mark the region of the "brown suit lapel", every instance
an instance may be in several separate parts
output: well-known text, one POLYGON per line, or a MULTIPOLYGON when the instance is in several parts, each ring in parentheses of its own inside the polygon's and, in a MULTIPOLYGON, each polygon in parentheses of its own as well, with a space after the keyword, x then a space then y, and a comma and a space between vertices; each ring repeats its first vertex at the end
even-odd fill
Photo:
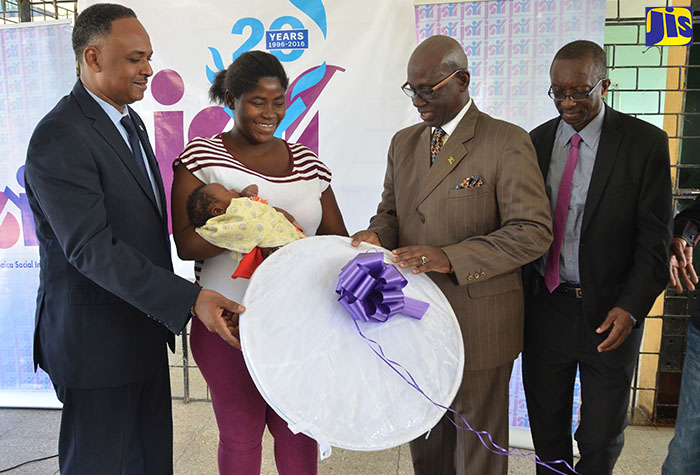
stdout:
POLYGON ((425 178, 422 182, 417 197, 416 206, 420 205, 429 195, 445 178, 468 154, 468 142, 473 138, 479 111, 473 101, 471 106, 441 150, 434 164, 430 167, 430 128, 426 128, 420 137, 414 159, 419 170, 425 170, 425 178))

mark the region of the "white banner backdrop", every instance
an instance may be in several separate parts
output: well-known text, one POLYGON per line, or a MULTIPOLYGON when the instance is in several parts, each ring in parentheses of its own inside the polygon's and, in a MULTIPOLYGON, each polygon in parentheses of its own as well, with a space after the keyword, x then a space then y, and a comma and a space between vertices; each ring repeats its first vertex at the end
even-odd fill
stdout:
MULTIPOLYGON (((390 136, 401 128, 419 121, 410 102, 398 89, 406 77, 406 62, 416 42, 434 34, 448 34, 462 43, 469 57, 473 81, 471 92, 483 110, 529 128, 555 114, 546 97, 548 63, 559 46, 577 37, 602 42, 604 1, 551 3, 533 0, 450 3, 413 8, 412 0, 328 2, 321 0, 235 0, 227 2, 184 0, 147 2, 121 1, 134 9, 152 37, 154 75, 145 99, 134 105, 146 122, 168 190, 172 180, 171 164, 189 139, 199 135, 211 136, 232 126, 227 110, 209 104, 207 94, 213 72, 226 67, 238 54, 253 49, 269 50, 280 58, 290 78, 287 119, 277 132, 288 141, 301 142, 314 149, 334 173, 333 187, 350 232, 364 228, 379 202, 390 136)), ((0 405, 45 405, 21 395, 27 392, 45 393, 49 405, 55 398, 46 374, 34 375, 31 360, 34 300, 38 273, 35 236, 23 188, 23 164, 27 141, 38 119, 70 90, 74 77, 69 25, 36 25, 0 31, 3 43, 3 63, 0 72, 0 149, 4 156, 0 176, 0 333, 4 344, 0 357, 0 405)), ((528 427, 517 364, 511 387, 511 427, 528 427)), ((176 267, 181 275, 192 276, 192 264, 179 262, 176 267)), ((96 2, 88 0, 79 2, 80 10, 96 2)))
POLYGON ((75 63, 71 45, 71 28, 68 21, 60 21, 0 27, 0 43, 2 52, 0 69, 0 343, 0 406, 21 407, 56 407, 60 406, 47 375, 42 371, 34 372, 32 353, 35 306, 39 275, 39 254, 33 219, 24 188, 24 165, 28 141, 36 124, 72 86, 75 80, 75 63))
MULTIPOLYGON (((132 7, 150 35, 154 53, 152 62, 154 74, 145 98, 134 106, 146 123, 168 191, 172 180, 171 164, 190 138, 200 135, 210 136, 232 127, 225 109, 210 104, 207 95, 213 73, 228 66, 235 57, 248 50, 269 50, 281 60, 290 79, 287 116, 277 133, 292 142, 302 142, 314 150, 333 172, 332 185, 349 231, 364 229, 376 209, 381 193, 388 146, 394 132, 418 120, 410 102, 399 89, 406 76, 406 64, 416 40, 413 4, 412 0, 362 0, 331 2, 321 0, 215 1, 172 0, 167 2, 127 0, 119 3, 132 7), (277 41, 289 41, 290 49, 278 49, 277 41)), ((191 263, 181 264, 176 269, 181 275, 191 276, 191 263)), ((98 1, 79 1, 79 11, 98 1)))
MULTIPOLYGON (((278 40, 272 31, 295 30, 295 41, 307 41, 309 46, 277 51, 290 78, 288 118, 295 120, 280 127, 286 140, 302 142, 311 147, 334 172, 333 187, 350 232, 364 228, 378 204, 390 137, 401 128, 419 121, 414 110, 398 88, 405 80, 407 59, 415 45, 430 35, 443 34, 459 40, 469 58, 472 83, 470 90, 481 110, 529 129, 557 114, 546 94, 549 84, 548 69, 556 49, 574 39, 586 38, 603 44, 605 0, 568 0, 466 1, 414 6, 413 0, 323 2, 319 0, 229 1, 224 8, 220 2, 175 0, 167 3, 127 1, 121 2, 133 8, 150 34, 154 50, 154 76, 146 98, 134 106, 146 121, 168 189, 173 176, 170 165, 189 138, 199 135, 213 135, 231 126, 227 113, 221 107, 211 107, 206 96, 212 72, 226 67, 235 56, 250 49, 268 49, 268 40, 278 40)), ((516 362, 511 382, 510 419, 514 444, 530 446, 528 422, 520 375, 520 360, 516 362)), ((191 264, 178 262, 177 269, 182 275, 191 276, 191 264)), ((79 3, 80 9, 97 2, 86 0, 79 3)))

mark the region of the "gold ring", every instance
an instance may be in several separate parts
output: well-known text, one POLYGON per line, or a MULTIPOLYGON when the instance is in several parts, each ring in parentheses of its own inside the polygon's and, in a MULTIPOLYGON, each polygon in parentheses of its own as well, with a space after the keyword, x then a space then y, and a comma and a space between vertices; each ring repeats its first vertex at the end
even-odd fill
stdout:
POLYGON ((422 265, 426 265, 428 262, 428 258, 425 256, 421 256, 421 259, 422 265))

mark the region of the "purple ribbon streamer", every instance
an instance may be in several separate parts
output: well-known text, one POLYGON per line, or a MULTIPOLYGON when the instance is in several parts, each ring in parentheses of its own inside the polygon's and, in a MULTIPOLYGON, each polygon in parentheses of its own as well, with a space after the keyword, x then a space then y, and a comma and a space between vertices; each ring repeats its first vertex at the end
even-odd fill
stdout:
POLYGON ((570 472, 562 472, 553 467, 554 464, 563 464, 574 474, 580 475, 569 463, 563 460, 543 461, 534 453, 527 453, 520 449, 515 449, 509 450, 501 447, 493 441, 491 434, 487 431, 480 431, 473 429, 464 416, 450 408, 436 402, 422 390, 409 371, 400 364, 386 357, 380 344, 364 335, 361 330, 356 320, 355 325, 361 337, 366 340, 371 350, 395 372, 408 384, 415 389, 432 404, 453 414, 461 419, 463 426, 456 422, 454 417, 447 416, 449 421, 458 429, 463 430, 467 430, 476 434, 482 444, 486 449, 495 454, 527 459, 534 457, 534 462, 551 470, 556 474, 566 475, 570 472), (483 436, 486 436, 493 449, 489 446, 483 436))
POLYGON ((384 255, 380 252, 368 252, 360 254, 350 261, 340 272, 336 292, 340 295, 339 302, 350 314, 354 320, 384 322, 397 313, 401 313, 412 318, 421 319, 429 307, 429 303, 404 296, 402 289, 407 285, 407 281, 395 267, 384 262, 384 255))
POLYGON ((536 454, 529 454, 520 449, 508 450, 496 444, 488 431, 480 431, 473 429, 464 416, 450 408, 436 402, 422 390, 409 371, 400 364, 386 357, 380 344, 364 335, 359 327, 358 320, 366 322, 372 320, 382 323, 398 312, 420 320, 430 306, 427 302, 405 297, 401 289, 407 285, 407 281, 393 265, 385 264, 382 252, 367 252, 357 256, 344 266, 340 273, 336 293, 340 294, 339 301, 352 317, 359 334, 365 340, 372 351, 408 384, 415 389, 432 404, 453 414, 448 420, 458 429, 467 430, 476 434, 482 444, 486 449, 495 454, 528 459, 534 455, 534 463, 548 468, 557 474, 568 475, 553 467, 554 464, 564 464, 573 474, 578 474, 568 462, 561 460, 543 462, 536 454), (460 418, 463 426, 456 421, 454 415, 460 418), (488 442, 484 439, 486 435, 488 442))

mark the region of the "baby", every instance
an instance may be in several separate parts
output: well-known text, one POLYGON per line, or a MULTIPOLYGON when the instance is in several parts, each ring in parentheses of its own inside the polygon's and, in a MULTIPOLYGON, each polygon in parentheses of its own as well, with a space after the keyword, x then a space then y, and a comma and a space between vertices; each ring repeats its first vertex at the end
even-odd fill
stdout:
POLYGON ((257 185, 251 185, 238 192, 229 189, 217 183, 198 186, 187 199, 188 216, 197 233, 209 242, 219 247, 226 248, 238 265, 232 277, 249 278, 263 259, 261 248, 276 248, 305 236, 293 217, 284 211, 275 209, 257 195, 258 190, 257 185))

